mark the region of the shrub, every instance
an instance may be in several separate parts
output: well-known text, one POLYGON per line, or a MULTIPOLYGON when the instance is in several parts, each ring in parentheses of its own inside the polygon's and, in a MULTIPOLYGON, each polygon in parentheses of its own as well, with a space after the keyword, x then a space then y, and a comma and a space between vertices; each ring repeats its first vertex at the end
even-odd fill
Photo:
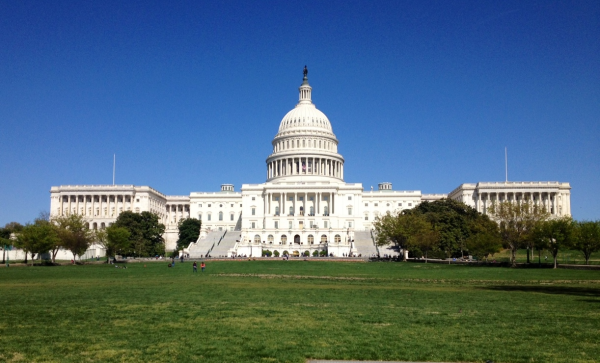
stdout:
POLYGON ((288 256, 289 254, 290 253, 286 250, 284 250, 282 254, 284 255, 282 256, 288 256))
POLYGON ((265 257, 265 256, 267 257, 271 257, 272 253, 270 250, 263 250, 262 252, 262 256, 265 257))
POLYGON ((319 252, 319 254, 322 258, 323 257, 327 256, 327 251, 325 250, 323 250, 319 252))
POLYGON ((279 257, 280 255, 279 251, 277 250, 275 250, 273 254, 274 254, 275 257, 279 257))
POLYGON ((308 251, 306 251, 302 254, 306 257, 310 256, 310 252, 308 251))
POLYGON ((319 256, 319 252, 316 250, 314 251, 313 251, 312 255, 313 257, 317 257, 319 256))

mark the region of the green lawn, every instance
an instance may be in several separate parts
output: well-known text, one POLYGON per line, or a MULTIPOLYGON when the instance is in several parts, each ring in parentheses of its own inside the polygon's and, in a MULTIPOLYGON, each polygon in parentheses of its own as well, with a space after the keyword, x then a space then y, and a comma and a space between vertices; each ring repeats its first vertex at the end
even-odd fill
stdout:
POLYGON ((307 358, 328 359, 444 361, 481 362, 490 359, 496 362, 595 362, 600 356, 600 271, 498 268, 431 264, 395 263, 354 263, 283 261, 208 262, 206 273, 193 274, 190 262, 168 269, 165 263, 129 264, 126 270, 107 265, 0 268, 0 361, 121 362, 135 361, 270 362, 304 362, 307 358))

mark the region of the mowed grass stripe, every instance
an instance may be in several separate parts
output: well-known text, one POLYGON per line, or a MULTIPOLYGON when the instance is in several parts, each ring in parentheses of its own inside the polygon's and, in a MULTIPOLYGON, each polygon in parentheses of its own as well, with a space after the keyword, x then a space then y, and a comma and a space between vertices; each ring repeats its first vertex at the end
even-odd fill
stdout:
POLYGON ((31 361, 159 361, 183 360, 216 362, 263 361, 303 362, 307 358, 336 359, 442 361, 480 361, 491 359, 497 362, 570 361, 590 362, 600 355, 598 339, 600 293, 595 283, 580 283, 598 280, 595 271, 542 271, 528 276, 545 281, 563 281, 559 284, 543 285, 524 278, 514 279, 514 270, 474 268, 466 273, 464 267, 448 266, 423 271, 408 264, 359 264, 366 267, 359 271, 350 264, 269 262, 261 264, 283 275, 321 276, 326 278, 261 278, 254 276, 236 276, 245 265, 249 273, 260 274, 254 261, 209 263, 207 272, 192 274, 191 266, 178 264, 171 270, 160 264, 131 264, 127 270, 108 266, 71 266, 55 268, 0 269, 0 303, 5 307, 0 329, 0 359, 31 361), (351 270, 370 279, 330 279, 341 276, 337 265, 343 271, 351 270), (465 277, 477 277, 477 271, 486 283, 469 284, 465 277), (489 277, 503 273, 507 275, 494 280, 489 277), (407 274, 414 280, 403 280, 407 274))

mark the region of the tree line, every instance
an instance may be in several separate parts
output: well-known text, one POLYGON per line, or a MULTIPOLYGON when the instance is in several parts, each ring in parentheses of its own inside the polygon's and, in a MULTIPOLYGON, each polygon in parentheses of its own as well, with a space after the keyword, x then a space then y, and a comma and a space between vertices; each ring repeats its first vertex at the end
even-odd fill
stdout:
POLYGON ((580 251, 588 264, 592 253, 600 251, 600 221, 574 221, 570 217, 552 218, 545 208, 530 201, 511 202, 507 201, 494 204, 488 209, 488 214, 482 214, 466 204, 449 199, 443 199, 435 202, 423 202, 414 208, 393 214, 389 213, 377 218, 374 224, 377 245, 383 246, 391 243, 401 249, 411 251, 413 256, 424 256, 426 261, 429 254, 442 255, 447 258, 467 253, 480 259, 486 259, 505 248, 510 250, 512 266, 516 266, 516 254, 518 249, 527 248, 529 261, 529 252, 547 250, 553 255, 555 269, 559 251, 569 249, 580 251))
POLYGON ((92 244, 98 244, 106 250, 106 258, 116 255, 146 257, 164 255, 165 249, 163 235, 166 227, 159 221, 158 215, 149 212, 135 213, 127 211, 120 214, 114 223, 104 229, 89 229, 89 222, 85 217, 78 214, 72 214, 65 216, 51 217, 44 213, 32 222, 22 225, 16 222, 7 223, 4 228, 0 228, 0 243, 3 248, 3 264, 5 260, 7 247, 12 246, 23 250, 25 254, 25 263, 42 254, 49 253, 53 263, 55 263, 56 256, 62 248, 71 252, 74 260, 85 253, 92 244))

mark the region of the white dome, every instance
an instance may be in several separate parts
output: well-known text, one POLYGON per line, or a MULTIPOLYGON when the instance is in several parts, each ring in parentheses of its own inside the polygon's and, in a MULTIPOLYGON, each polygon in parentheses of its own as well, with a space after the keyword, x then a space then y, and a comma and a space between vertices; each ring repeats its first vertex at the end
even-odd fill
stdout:
POLYGON ((291 131, 291 129, 318 129, 325 130, 330 133, 332 133, 332 128, 330 122, 325 114, 316 108, 314 104, 299 103, 296 107, 287 113, 283 118, 280 124, 279 132, 287 131, 291 131))

